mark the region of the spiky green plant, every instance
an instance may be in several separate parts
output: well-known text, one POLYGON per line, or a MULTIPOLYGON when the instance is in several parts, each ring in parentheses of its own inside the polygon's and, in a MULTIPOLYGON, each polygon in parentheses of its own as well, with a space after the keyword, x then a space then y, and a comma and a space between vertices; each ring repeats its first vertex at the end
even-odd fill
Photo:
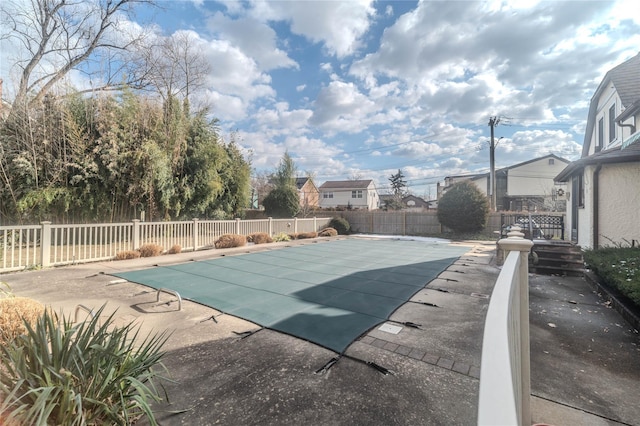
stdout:
POLYGON ((169 336, 165 333, 150 335, 138 340, 139 328, 131 324, 120 327, 114 325, 114 313, 101 323, 102 306, 90 320, 75 324, 68 318, 61 315, 60 320, 46 310, 33 326, 25 322, 28 331, 0 349, 0 418, 21 424, 44 425, 130 424, 139 417, 146 416, 151 424, 157 424, 149 404, 162 400, 153 380, 160 377, 155 367, 165 370, 161 362, 164 352, 160 350, 169 336))
POLYGON ((291 238, 287 233, 281 232, 273 237, 273 241, 276 242, 283 242, 290 241, 291 239, 291 238))

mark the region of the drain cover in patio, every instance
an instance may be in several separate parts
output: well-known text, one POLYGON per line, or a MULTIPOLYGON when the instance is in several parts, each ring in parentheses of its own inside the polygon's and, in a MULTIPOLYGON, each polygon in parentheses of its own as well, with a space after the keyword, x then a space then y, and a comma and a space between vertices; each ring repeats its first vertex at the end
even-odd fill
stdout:
POLYGON ((223 257, 208 260, 113 274, 124 279, 154 288, 167 288, 178 292, 182 297, 269 328, 310 341, 342 354, 350 344, 363 333, 387 319, 397 309, 469 249, 438 242, 413 241, 386 239, 345 239, 297 246, 223 257))

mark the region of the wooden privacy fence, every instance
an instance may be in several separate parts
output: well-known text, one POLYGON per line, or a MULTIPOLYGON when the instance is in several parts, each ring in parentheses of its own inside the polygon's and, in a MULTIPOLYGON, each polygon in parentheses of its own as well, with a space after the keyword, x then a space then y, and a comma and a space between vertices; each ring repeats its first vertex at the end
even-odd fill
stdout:
MULTIPOLYGON (((338 212, 340 215, 349 221, 352 232, 358 233, 392 235, 436 236, 448 234, 452 231, 439 223, 436 211, 413 212, 409 211, 374 211, 354 210, 338 212)), ((539 213, 534 215, 524 212, 491 212, 488 217, 487 224, 483 233, 496 236, 496 240, 505 236, 509 229, 508 225, 516 225, 523 227, 523 218, 534 217, 533 224, 544 233, 543 237, 550 239, 564 239, 564 213, 539 213)))
POLYGON ((328 226, 331 218, 307 218, 240 220, 241 219, 216 221, 201 220, 165 222, 142 222, 138 220, 122 223, 82 224, 53 224, 49 222, 43 222, 39 225, 17 226, 0 226, 0 273, 31 268, 45 267, 112 259, 121 251, 135 250, 146 244, 158 244, 166 250, 177 244, 182 250, 190 251, 213 247, 215 241, 223 234, 234 234, 247 235, 258 232, 265 232, 272 236, 283 232, 288 234, 317 231, 328 226))
MULTIPOLYGON (((352 232, 388 235, 427 235, 431 236, 443 234, 451 231, 447 228, 441 225, 437 217, 437 211, 412 212, 399 210, 401 211, 344 211, 339 214, 350 222, 352 232)), ((485 231, 490 234, 495 232, 499 232, 501 228, 501 217, 500 213, 491 213, 488 218, 488 222, 485 231)))

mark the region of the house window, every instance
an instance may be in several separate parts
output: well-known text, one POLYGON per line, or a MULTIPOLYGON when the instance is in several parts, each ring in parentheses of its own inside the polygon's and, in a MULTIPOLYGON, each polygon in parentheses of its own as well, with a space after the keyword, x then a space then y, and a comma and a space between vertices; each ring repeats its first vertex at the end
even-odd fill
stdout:
POLYGON ((604 117, 601 117, 598 122, 598 134, 597 145, 595 149, 595 153, 601 151, 604 143, 604 117))
POLYGON ((333 197, 333 193, 331 192, 323 192, 323 198, 326 199, 332 199, 333 197))
POLYGON ((609 112, 608 120, 609 122, 609 143, 613 142, 614 141, 616 137, 615 116, 615 103, 610 107, 609 112))
POLYGON ((584 191, 584 181, 583 176, 584 175, 580 174, 576 177, 578 177, 578 195, 577 193, 578 197, 577 204, 578 202, 578 207, 584 207, 585 196, 584 191))
POLYGON ((353 190, 352 193, 351 198, 363 198, 363 191, 361 190, 353 190))
POLYGON ((549 159, 548 162, 549 165, 553 165, 555 164, 555 160, 553 159, 549 159))

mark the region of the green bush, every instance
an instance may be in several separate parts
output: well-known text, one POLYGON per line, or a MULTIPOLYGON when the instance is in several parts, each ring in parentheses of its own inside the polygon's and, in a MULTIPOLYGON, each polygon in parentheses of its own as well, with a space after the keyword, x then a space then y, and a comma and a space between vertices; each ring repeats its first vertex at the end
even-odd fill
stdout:
POLYGON ((272 217, 281 218, 288 218, 295 217, 298 213, 300 209, 300 201, 294 185, 293 187, 275 188, 263 199, 263 205, 265 209, 265 214, 272 217))
POLYGON ((583 254, 586 265, 593 270, 603 283, 608 286, 616 289, 626 296, 640 308, 640 248, 636 247, 610 247, 593 250, 585 250, 583 254))
POLYGON ((465 232, 476 232, 482 230, 486 226, 489 210, 488 199, 474 184, 468 181, 463 181, 453 185, 442 197, 438 203, 437 217, 441 224, 451 229, 456 233, 465 232))
POLYGON ((164 333, 146 337, 138 342, 138 330, 131 324, 122 327, 114 326, 114 313, 101 323, 100 318, 104 305, 91 319, 74 325, 70 318, 63 317, 59 320, 47 310, 37 319, 33 326, 25 321, 26 332, 0 348, 0 391, 4 399, 0 404, 0 419, 21 424, 36 424, 41 425, 130 424, 145 415, 151 424, 157 424, 149 403, 161 400, 153 380, 158 377, 154 367, 162 365, 160 361, 164 354, 161 349, 167 338, 164 333))
POLYGON ((328 225, 328 227, 334 228, 338 233, 340 235, 347 235, 350 231, 350 225, 348 221, 348 220, 342 217, 335 217, 333 218, 332 218, 328 225))

